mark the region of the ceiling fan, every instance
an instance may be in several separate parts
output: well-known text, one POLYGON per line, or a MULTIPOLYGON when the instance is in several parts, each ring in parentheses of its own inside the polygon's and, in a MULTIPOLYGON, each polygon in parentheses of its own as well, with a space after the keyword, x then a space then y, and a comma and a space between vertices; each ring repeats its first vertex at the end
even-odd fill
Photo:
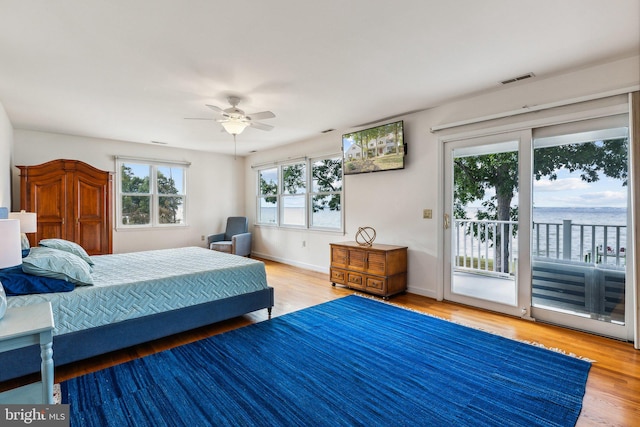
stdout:
POLYGON ((216 113, 216 117, 212 118, 191 118, 198 120, 214 120, 221 124, 225 131, 234 136, 240 134, 249 126, 261 130, 270 131, 273 126, 255 121, 265 119, 274 118, 275 114, 270 111, 266 111, 250 114, 245 114, 245 112, 237 107, 242 98, 235 96, 229 96, 227 101, 231 104, 230 108, 223 109, 214 105, 204 104, 216 113))

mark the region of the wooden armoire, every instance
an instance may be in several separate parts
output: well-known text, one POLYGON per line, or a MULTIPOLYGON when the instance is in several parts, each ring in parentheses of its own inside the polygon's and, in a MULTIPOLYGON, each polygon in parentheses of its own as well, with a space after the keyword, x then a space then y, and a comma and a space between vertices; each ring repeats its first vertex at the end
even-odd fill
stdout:
POLYGON ((33 166, 17 166, 20 170, 21 209, 37 213, 37 233, 28 235, 32 246, 42 239, 53 238, 60 238, 78 243, 91 255, 112 253, 112 200, 113 174, 107 171, 103 171, 77 160, 60 159, 33 166))

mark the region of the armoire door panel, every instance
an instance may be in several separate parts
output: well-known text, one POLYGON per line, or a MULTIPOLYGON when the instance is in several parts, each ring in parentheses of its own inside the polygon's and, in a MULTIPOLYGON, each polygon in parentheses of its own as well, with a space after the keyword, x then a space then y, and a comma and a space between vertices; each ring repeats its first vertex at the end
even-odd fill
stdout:
POLYGON ((102 181, 96 180, 91 177, 79 177, 76 178, 75 187, 77 196, 75 209, 76 213, 75 235, 77 236, 76 241, 90 254, 98 254, 103 253, 105 247, 109 247, 104 237, 109 234, 105 227, 106 224, 104 219, 108 214, 109 210, 106 205, 108 186, 102 181))
POLYGON ((102 225, 100 222, 92 221, 94 222, 83 222, 79 228, 76 241, 86 250, 88 254, 97 254, 101 253, 103 245, 102 235, 101 231, 102 225))
POLYGON ((93 218, 100 220, 104 217, 105 211, 104 203, 105 197, 105 186, 87 181, 81 180, 79 178, 76 189, 78 196, 76 200, 77 202, 77 216, 80 220, 93 218))
POLYGON ((31 246, 36 245, 40 240, 47 239, 58 238, 66 240, 66 233, 64 233, 64 228, 61 223, 45 222, 38 222, 37 238, 37 242, 30 242, 31 246))
POLYGON ((27 196, 33 208, 27 210, 37 212, 39 225, 36 233, 28 236, 32 246, 37 244, 40 240, 50 238, 56 238, 67 239, 68 237, 65 226, 66 206, 66 180, 64 174, 54 174, 53 176, 34 178, 28 190, 27 196))

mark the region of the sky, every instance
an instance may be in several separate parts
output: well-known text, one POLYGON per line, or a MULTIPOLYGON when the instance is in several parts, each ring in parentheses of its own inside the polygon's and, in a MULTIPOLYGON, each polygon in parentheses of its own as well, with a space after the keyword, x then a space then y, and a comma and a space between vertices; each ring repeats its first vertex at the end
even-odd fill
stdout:
POLYGON ((580 177, 580 173, 576 172, 572 173, 566 170, 559 170, 558 179, 552 182, 546 178, 533 182, 534 188, 533 194, 535 207, 627 207, 627 186, 622 186, 622 181, 601 175, 598 181, 591 183, 584 182, 580 177))
MULTIPOLYGON (((538 208, 545 207, 578 207, 583 208, 604 207, 627 208, 628 186, 622 186, 622 181, 610 178, 600 174, 600 178, 597 182, 588 183, 582 180, 579 172, 572 173, 565 169, 557 171, 558 178, 552 181, 545 177, 538 181, 533 180, 533 206, 538 208)), ((485 199, 492 197, 496 192, 492 190, 487 190, 485 199)), ((472 203, 470 207, 477 208, 481 206, 481 200, 472 203)), ((517 194, 512 201, 512 206, 517 205, 518 199, 517 194)))

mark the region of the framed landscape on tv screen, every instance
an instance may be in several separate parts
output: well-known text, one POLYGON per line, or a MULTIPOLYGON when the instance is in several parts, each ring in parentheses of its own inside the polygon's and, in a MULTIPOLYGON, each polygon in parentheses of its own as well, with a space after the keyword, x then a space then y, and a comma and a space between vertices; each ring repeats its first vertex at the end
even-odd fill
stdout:
POLYGON ((403 135, 403 121, 398 121, 343 135, 342 142, 344 161, 343 171, 345 175, 400 169, 404 169, 404 158, 406 151, 403 135))

